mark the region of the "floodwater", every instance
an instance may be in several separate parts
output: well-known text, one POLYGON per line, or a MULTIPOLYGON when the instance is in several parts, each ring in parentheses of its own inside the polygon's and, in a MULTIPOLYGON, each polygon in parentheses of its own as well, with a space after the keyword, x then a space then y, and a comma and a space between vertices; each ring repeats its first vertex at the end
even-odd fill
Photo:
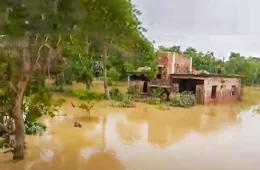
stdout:
POLYGON ((26 140, 27 144, 25 159, 15 163, 11 161, 12 154, 0 155, 0 170, 7 170, 117 170, 189 170, 193 169, 200 170, 259 170, 260 146, 260 116, 254 110, 260 98, 260 92, 256 91, 247 94, 245 101, 240 103, 235 103, 227 105, 209 106, 197 106, 191 109, 173 108, 168 111, 163 111, 159 110, 154 106, 138 103, 136 108, 130 109, 107 108, 105 102, 97 104, 92 112, 92 116, 97 119, 88 120, 86 115, 80 109, 71 107, 71 100, 75 104, 79 104, 75 99, 67 98, 67 102, 61 110, 68 116, 59 116, 52 118, 44 117, 39 120, 46 124, 48 128, 46 132, 39 136, 27 136, 26 140), (76 128, 73 126, 75 121, 80 122, 83 128, 76 128))

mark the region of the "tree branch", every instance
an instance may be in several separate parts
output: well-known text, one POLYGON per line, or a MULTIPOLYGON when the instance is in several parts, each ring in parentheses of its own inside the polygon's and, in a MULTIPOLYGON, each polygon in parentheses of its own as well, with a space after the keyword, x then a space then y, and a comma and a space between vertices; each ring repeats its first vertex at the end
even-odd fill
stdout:
POLYGON ((60 44, 61 40, 61 36, 59 34, 59 39, 56 45, 58 46, 60 44))
POLYGON ((12 81, 8 81, 7 76, 8 75, 4 75, 3 78, 3 79, 7 85, 7 87, 15 92, 17 92, 17 89, 14 85, 12 81))

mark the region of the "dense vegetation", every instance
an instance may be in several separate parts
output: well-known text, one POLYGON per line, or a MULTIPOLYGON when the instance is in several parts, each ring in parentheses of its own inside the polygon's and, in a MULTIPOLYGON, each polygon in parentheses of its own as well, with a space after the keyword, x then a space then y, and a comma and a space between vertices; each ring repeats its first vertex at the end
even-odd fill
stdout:
MULTIPOLYGON (((83 93, 71 92, 86 102, 79 106, 87 112, 90 118, 90 111, 93 106, 88 102, 93 99, 99 100, 112 98, 120 102, 115 104, 120 107, 134 107, 132 99, 137 98, 136 87, 129 88, 127 95, 123 95, 114 88, 109 94, 108 85, 113 84, 121 78, 126 78, 127 72, 142 68, 148 68, 155 72, 156 56, 152 43, 147 40, 143 34, 146 30, 138 19, 141 12, 133 6, 129 0, 22 0, 0 0, 0 55, 0 73, 2 77, 0 81, 0 135, 15 135, 14 159, 24 159, 25 133, 33 134, 46 128, 35 121, 42 115, 52 115, 61 103, 51 98, 53 92, 46 87, 45 78, 55 78, 56 91, 64 91, 64 84, 69 84, 74 81, 84 83, 87 90, 83 93), (104 94, 98 94, 90 91, 92 82, 96 78, 102 78, 104 82, 104 94)), ((228 61, 224 62, 215 58, 213 53, 209 52, 205 54, 198 52, 193 48, 189 48, 182 52, 177 45, 169 49, 161 47, 160 50, 167 50, 179 52, 193 58, 195 68, 199 70, 205 70, 209 72, 216 72, 216 66, 221 65, 224 73, 234 73, 244 75, 244 83, 251 84, 259 83, 260 75, 259 67, 260 63, 256 58, 246 58, 236 53, 232 53, 228 61)), ((160 103, 164 97, 158 89, 148 100, 151 104, 160 103)), ((193 105, 193 98, 183 100, 180 104, 184 107, 193 105)), ((188 95, 183 93, 184 97, 188 95)), ((155 75, 151 73, 151 77, 155 75)))
POLYGON ((34 98, 35 94, 45 90, 45 82, 46 74, 49 78, 54 77, 56 81, 56 90, 63 91, 63 84, 75 81, 84 83, 89 90, 94 77, 103 77, 104 85, 105 98, 110 99, 108 88, 107 69, 112 80, 115 80, 126 75, 126 69, 133 67, 134 70, 140 66, 148 66, 153 67, 155 56, 152 44, 143 36, 143 31, 145 31, 137 17, 141 12, 134 7, 129 0, 34 0, 35 1, 27 0, 22 1, 18 0, 5 1, 0 0, 0 27, 1 35, 0 48, 1 78, 1 90, 7 99, 3 98, 3 102, 7 103, 8 108, 2 108, 1 114, 7 114, 14 122, 15 132, 14 159, 23 159, 24 155, 25 131, 31 133, 40 128, 30 128, 39 125, 33 120, 42 115, 43 111, 54 107, 46 101, 40 104, 38 100, 31 102, 34 98), (24 114, 28 114, 33 109, 33 118, 25 121, 24 114), (33 82, 37 88, 31 87, 33 82), (40 107, 35 110, 34 105, 40 107), (26 91, 31 91, 28 95, 26 91), (120 71, 120 75, 116 73, 120 71), (26 107, 22 104, 26 103, 26 107))

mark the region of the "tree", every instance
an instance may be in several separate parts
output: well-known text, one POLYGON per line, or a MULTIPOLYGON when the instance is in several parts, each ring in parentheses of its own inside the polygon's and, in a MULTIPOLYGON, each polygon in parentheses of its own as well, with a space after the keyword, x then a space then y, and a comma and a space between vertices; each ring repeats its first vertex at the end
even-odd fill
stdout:
POLYGON ((108 72, 108 77, 113 81, 118 81, 118 80, 120 77, 120 73, 118 73, 116 69, 113 67, 109 69, 108 72))
POLYGON ((65 61, 61 55, 61 42, 62 40, 61 35, 72 32, 73 24, 75 21, 72 14, 74 10, 73 9, 72 1, 59 1, 43 0, 45 1, 36 0, 33 2, 29 0, 21 1, 15 0, 17 1, 0 2, 1 10, 1 18, 5 18, 3 23, 0 25, 2 33, 5 36, 1 38, 0 55, 2 64, 6 65, 6 69, 2 73, 5 84, 11 97, 11 102, 13 106, 12 113, 11 115, 15 123, 15 136, 14 159, 23 159, 24 155, 25 130, 22 106, 23 101, 26 89, 39 71, 43 71, 45 73, 50 71, 51 67, 56 66, 50 64, 65 62, 65 61))
POLYGON ((95 32, 91 32, 91 37, 94 37, 95 41, 99 41, 97 48, 100 52, 101 56, 103 60, 103 68, 104 88, 105 94, 107 99, 110 99, 109 94, 107 87, 107 71, 108 57, 110 54, 111 50, 115 49, 119 50, 125 47, 130 44, 129 39, 140 36, 140 23, 136 17, 136 13, 141 13, 132 6, 131 1, 125 0, 113 0, 111 1, 101 0, 99 1, 86 1, 85 3, 86 13, 88 14, 88 18, 84 25, 87 30, 95 30, 95 32))

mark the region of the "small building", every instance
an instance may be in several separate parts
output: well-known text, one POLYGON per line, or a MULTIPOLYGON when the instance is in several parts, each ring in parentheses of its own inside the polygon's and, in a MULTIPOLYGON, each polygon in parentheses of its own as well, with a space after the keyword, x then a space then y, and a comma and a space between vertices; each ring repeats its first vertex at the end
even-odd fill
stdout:
POLYGON ((172 75, 171 76, 172 84, 175 88, 175 92, 192 91, 195 95, 197 104, 212 104, 230 102, 239 100, 241 95, 241 80, 240 76, 227 76, 215 74, 196 74, 198 75, 190 74, 174 74, 172 75))
POLYGON ((186 57, 177 53, 173 52, 158 52, 157 75, 155 79, 149 80, 145 74, 145 73, 142 74, 142 78, 137 78, 138 76, 134 74, 131 75, 129 81, 138 81, 140 86, 140 92, 150 93, 152 88, 162 88, 166 90, 168 97, 170 93, 177 93, 185 91, 190 91, 196 96, 196 100, 197 104, 213 104, 236 101, 241 98, 241 76, 235 75, 210 74, 206 72, 202 72, 196 71, 192 68, 192 58, 186 57))
POLYGON ((129 72, 128 75, 129 73, 128 80, 128 86, 134 86, 134 85, 138 87, 139 89, 139 93, 142 94, 148 94, 150 92, 149 89, 148 84, 150 81, 148 77, 147 78, 147 73, 145 72, 129 72))

